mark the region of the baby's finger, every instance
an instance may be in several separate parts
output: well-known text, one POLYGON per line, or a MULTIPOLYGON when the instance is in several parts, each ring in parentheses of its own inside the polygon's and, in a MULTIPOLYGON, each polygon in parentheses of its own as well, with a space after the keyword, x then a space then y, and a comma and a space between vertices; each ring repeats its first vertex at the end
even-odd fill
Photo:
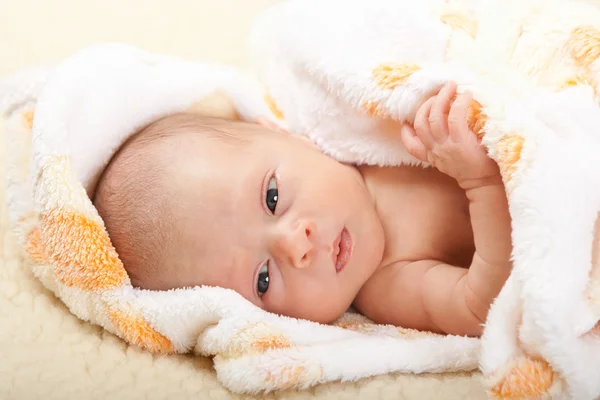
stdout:
POLYGON ((418 159, 425 162, 428 162, 427 153, 427 149, 421 140, 417 137, 414 129, 409 125, 405 124, 401 129, 401 139, 403 143, 409 154, 418 159))
POLYGON ((467 122, 469 108, 472 101, 472 95, 470 92, 459 94, 451 106, 448 118, 449 137, 454 141, 459 141, 464 140, 465 137, 472 134, 468 126, 468 120, 467 122))
POLYGON ((435 100, 435 97, 432 97, 425 102, 417 111, 415 118, 414 126, 414 130, 417 136, 420 140, 427 148, 431 148, 435 145, 435 141, 431 133, 431 130, 429 122, 429 117, 431 110, 432 105, 435 100))
POLYGON ((448 136, 448 116, 452 101, 456 93, 456 84, 453 82, 449 82, 444 85, 433 103, 430 115, 429 116, 429 122, 433 138, 438 142, 444 141, 448 136))

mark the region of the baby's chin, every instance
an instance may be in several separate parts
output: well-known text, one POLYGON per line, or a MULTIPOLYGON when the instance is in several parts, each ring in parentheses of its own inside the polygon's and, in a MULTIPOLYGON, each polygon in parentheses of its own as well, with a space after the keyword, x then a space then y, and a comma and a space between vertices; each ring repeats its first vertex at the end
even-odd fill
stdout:
POLYGON ((350 309, 352 305, 352 301, 343 304, 327 305, 327 302, 322 302, 323 306, 316 309, 306 310, 295 318, 307 320, 318 323, 323 324, 330 324, 336 321, 341 317, 350 309))

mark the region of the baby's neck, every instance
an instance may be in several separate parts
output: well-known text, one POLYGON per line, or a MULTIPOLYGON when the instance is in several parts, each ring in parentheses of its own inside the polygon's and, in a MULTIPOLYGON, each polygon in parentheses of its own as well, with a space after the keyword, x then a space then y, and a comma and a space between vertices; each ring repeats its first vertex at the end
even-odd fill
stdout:
MULTIPOLYGON (((364 186, 365 190, 367 191, 372 202, 371 203, 377 212, 375 192, 373 187, 370 183, 370 180, 365 176, 364 172, 366 168, 369 168, 369 166, 352 166, 356 171, 361 182, 364 186)), ((379 213, 377 213, 377 214, 379 218, 379 213)))
MULTIPOLYGON (((357 177, 363 185, 364 189, 367 193, 370 200, 369 205, 373 210, 377 220, 381 234, 372 235, 372 238, 380 237, 381 251, 381 257, 383 257, 386 248, 388 244, 387 237, 384 227, 384 222, 378 206, 375 187, 375 183, 373 179, 369 179, 369 173, 366 172, 374 167, 368 166, 353 166, 354 170, 356 171, 357 177)), ((380 257, 378 267, 371 272, 374 274, 382 267, 381 259, 380 257)))

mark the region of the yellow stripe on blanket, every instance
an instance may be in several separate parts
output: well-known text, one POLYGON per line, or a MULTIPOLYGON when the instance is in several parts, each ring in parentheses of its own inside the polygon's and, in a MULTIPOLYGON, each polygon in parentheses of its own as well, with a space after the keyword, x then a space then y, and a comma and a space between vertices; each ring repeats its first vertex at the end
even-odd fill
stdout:
POLYGON ((568 79, 558 88, 558 91, 566 90, 567 89, 578 86, 587 86, 591 88, 594 96, 598 96, 598 92, 600 91, 600 82, 596 81, 589 73, 590 76, 586 75, 578 75, 568 79))
POLYGON ((368 101, 364 103, 363 103, 362 107, 366 114, 372 117, 383 118, 388 118, 389 116, 388 112, 383 108, 379 102, 375 101, 368 101))
POLYGON ((456 13, 445 13, 440 17, 440 21, 455 30, 461 30, 463 31, 473 38, 475 37, 478 29, 477 21, 466 16, 462 14, 456 13))
POLYGON ((273 114, 277 119, 284 119, 284 115, 283 113, 278 107, 274 100, 270 94, 265 94, 264 99, 265 102, 268 107, 273 114))
POLYGON ((417 64, 396 63, 390 64, 382 64, 373 69, 372 75, 373 79, 378 86, 383 89, 393 89, 402 84, 414 73, 421 69, 417 64))
MULTIPOLYGON (((415 64, 395 63, 390 64, 381 64, 374 68, 372 72, 372 79, 378 87, 385 90, 389 89, 391 90, 404 83, 412 74, 421 68, 415 64)), ((389 118, 389 112, 383 107, 379 101, 367 100, 360 105, 368 116, 382 118, 389 118)))

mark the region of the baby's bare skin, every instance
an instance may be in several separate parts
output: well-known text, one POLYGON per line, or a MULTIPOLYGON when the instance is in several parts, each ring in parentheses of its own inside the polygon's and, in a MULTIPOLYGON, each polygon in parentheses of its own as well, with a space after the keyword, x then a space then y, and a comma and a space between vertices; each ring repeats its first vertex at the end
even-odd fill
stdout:
POLYGON ((466 112, 471 99, 465 94, 452 103, 456 87, 451 84, 442 89, 439 95, 421 108, 415 122, 416 132, 405 133, 404 140, 412 154, 435 165, 437 169, 425 169, 413 167, 384 168, 362 167, 361 171, 374 198, 378 214, 383 225, 386 244, 381 265, 363 287, 354 301, 360 311, 378 322, 437 332, 470 335, 480 335, 490 305, 501 289, 511 270, 510 255, 511 250, 510 221, 505 191, 497 166, 491 162, 466 125, 466 112))
POLYGON ((254 124, 202 118, 193 114, 174 114, 147 126, 114 157, 99 183, 95 203, 133 284, 146 289, 160 290, 207 285, 232 289, 260 308, 273 313, 325 323, 333 322, 353 304, 376 322, 451 334, 480 335, 490 306, 510 273, 510 222, 506 197, 497 165, 488 156, 465 122, 471 98, 467 95, 455 96, 456 85, 450 84, 419 108, 413 129, 405 125, 400 133, 408 152, 434 167, 358 167, 342 164, 324 154, 308 139, 254 124))

